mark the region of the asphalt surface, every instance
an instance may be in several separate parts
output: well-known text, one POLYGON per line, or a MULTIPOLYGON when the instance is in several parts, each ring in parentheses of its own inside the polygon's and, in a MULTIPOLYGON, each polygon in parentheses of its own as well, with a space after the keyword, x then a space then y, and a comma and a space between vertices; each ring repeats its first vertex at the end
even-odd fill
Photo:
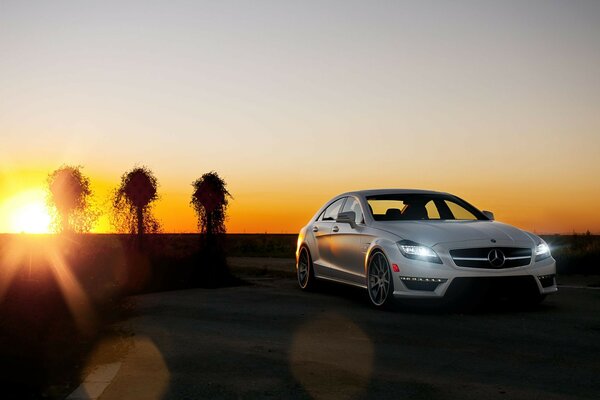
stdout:
POLYGON ((122 323, 122 329, 132 333, 130 350, 123 358, 118 372, 99 399, 251 399, 255 398, 318 399, 361 399, 365 398, 428 399, 596 399, 600 390, 600 290, 581 288, 563 288, 537 308, 522 311, 505 305, 487 307, 476 312, 444 311, 407 307, 388 312, 371 309, 360 290, 329 286, 317 293, 305 293, 297 289, 294 279, 266 276, 261 278, 249 277, 251 285, 211 290, 201 289, 153 294, 135 297, 136 316, 122 323))

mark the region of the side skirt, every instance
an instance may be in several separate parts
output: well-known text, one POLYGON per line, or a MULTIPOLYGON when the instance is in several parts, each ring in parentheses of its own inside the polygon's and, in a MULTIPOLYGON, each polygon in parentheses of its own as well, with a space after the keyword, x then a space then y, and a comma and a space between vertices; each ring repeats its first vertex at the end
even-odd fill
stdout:
POLYGON ((353 286, 365 289, 367 289, 367 285, 361 284, 354 282, 340 279, 323 276, 316 276, 317 279, 325 280, 334 282, 353 286))

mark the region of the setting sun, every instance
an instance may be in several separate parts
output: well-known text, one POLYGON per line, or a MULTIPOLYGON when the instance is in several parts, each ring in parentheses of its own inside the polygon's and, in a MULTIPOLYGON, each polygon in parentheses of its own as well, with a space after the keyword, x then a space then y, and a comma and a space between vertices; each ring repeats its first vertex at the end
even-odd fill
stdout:
POLYGON ((7 219, 9 231, 13 233, 49 233, 51 218, 48 212, 45 200, 45 192, 41 189, 33 189, 21 192, 5 201, 0 207, 0 215, 7 219))

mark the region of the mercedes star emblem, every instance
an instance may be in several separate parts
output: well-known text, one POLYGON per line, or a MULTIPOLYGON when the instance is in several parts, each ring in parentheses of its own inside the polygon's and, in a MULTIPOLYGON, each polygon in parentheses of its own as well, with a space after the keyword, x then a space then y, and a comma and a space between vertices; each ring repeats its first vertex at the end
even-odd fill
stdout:
POLYGON ((500 250, 496 249, 492 249, 488 254, 488 259, 491 265, 496 268, 499 268, 503 266, 505 262, 505 257, 504 253, 500 250))

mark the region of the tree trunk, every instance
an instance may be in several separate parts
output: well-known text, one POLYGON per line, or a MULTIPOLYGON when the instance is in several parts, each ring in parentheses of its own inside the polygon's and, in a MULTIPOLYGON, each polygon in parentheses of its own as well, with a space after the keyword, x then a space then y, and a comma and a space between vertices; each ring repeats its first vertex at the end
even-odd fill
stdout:
POLYGON ((69 213, 63 212, 65 213, 61 213, 61 219, 62 229, 62 233, 68 233, 70 229, 69 222, 69 213))
POLYGON ((213 233, 213 229, 212 214, 209 212, 207 212, 206 215, 206 233, 207 237, 212 238, 213 233))
POLYGON ((137 207, 136 212, 137 210, 137 230, 138 244, 141 249, 144 232, 143 207, 137 207))

